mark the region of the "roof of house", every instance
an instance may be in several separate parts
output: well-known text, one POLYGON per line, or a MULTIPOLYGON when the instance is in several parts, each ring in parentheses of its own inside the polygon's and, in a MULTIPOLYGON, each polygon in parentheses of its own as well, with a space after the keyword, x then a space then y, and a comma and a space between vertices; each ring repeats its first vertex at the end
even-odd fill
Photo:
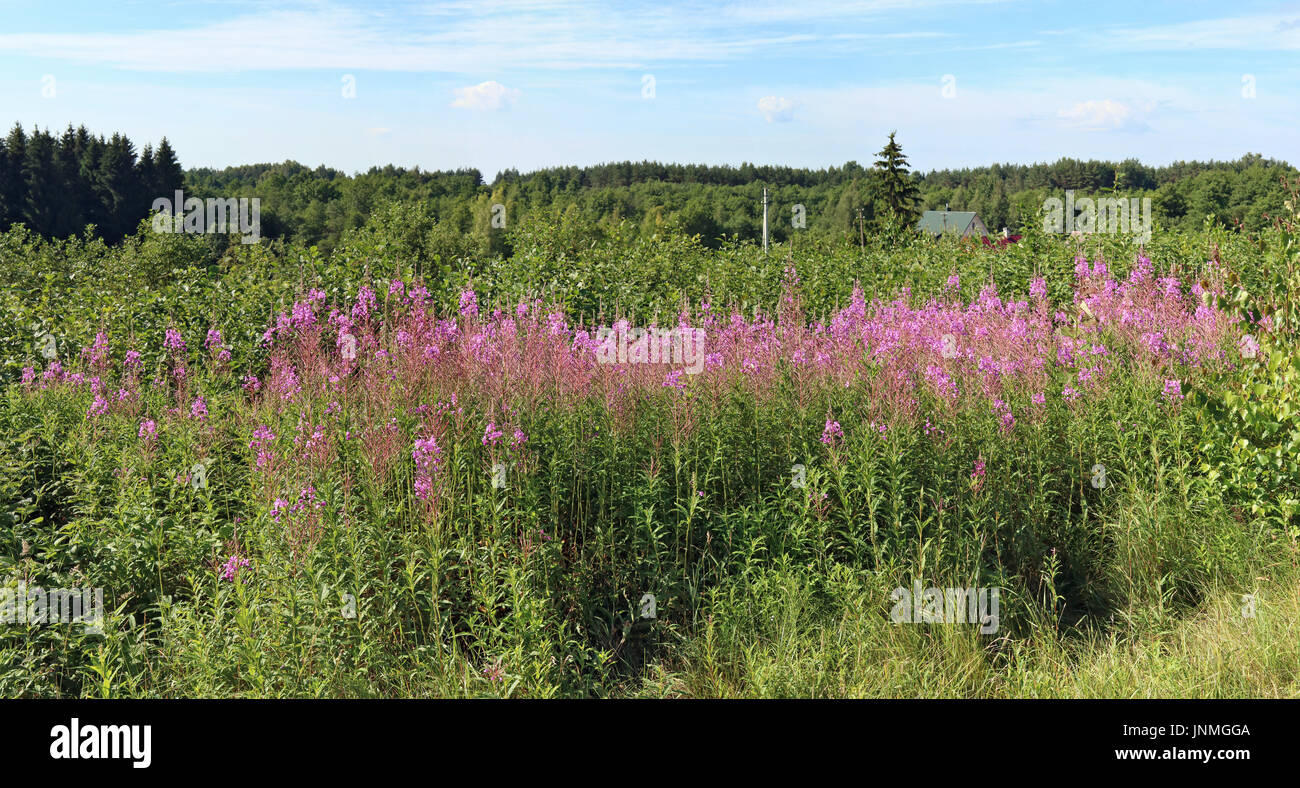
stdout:
POLYGON ((976 212, 956 211, 925 211, 918 223, 917 229, 937 235, 947 232, 953 232, 959 235, 964 234, 977 217, 976 212))

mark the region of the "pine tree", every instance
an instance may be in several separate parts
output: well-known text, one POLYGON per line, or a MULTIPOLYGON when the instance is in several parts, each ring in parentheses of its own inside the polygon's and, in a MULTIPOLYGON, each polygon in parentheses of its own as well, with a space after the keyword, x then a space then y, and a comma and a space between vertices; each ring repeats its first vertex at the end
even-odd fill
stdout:
POLYGON ((23 169, 26 157, 27 137, 20 124, 16 123, 4 141, 0 161, 0 230, 8 229, 12 224, 23 221, 22 215, 26 205, 26 187, 23 169))
POLYGON ((919 191, 909 172, 907 158, 903 155, 901 147, 895 140, 895 132, 890 132, 887 145, 876 155, 877 159, 874 165, 880 197, 887 212, 907 226, 914 225, 919 215, 917 205, 919 198, 919 191))

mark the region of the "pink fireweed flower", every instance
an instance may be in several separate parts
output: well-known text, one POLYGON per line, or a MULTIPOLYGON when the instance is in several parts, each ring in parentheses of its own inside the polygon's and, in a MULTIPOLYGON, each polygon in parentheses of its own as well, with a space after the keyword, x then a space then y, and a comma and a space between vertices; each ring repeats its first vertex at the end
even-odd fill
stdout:
POLYGON ((223 566, 220 575, 221 579, 227 581, 233 581, 238 573, 243 570, 251 567, 251 562, 247 559, 232 554, 223 566))
POLYGON ((844 433, 839 422, 828 418, 825 424, 823 434, 821 437, 821 442, 827 445, 832 445, 836 439, 843 438, 844 433))
POLYGON ((30 386, 34 382, 35 376, 35 369, 31 366, 27 366, 22 368, 22 377, 21 381, 23 386, 30 386))
POLYGON ((991 411, 994 413, 1000 413, 1000 424, 1003 432, 1010 432, 1014 427, 1016 422, 1009 406, 1002 399, 995 399, 991 411))
POLYGON ((246 375, 243 379, 243 390, 251 394, 258 392, 261 387, 261 381, 254 375, 246 375))
POLYGON ((156 421, 149 419, 141 422, 138 432, 138 437, 147 443, 151 443, 156 439, 157 431, 156 421))
POLYGON ((1176 402, 1185 398, 1181 390, 1181 384, 1179 380, 1173 379, 1166 380, 1162 394, 1168 402, 1176 402))
POLYGON ((96 394, 93 401, 86 414, 88 420, 97 416, 102 415, 108 411, 108 403, 101 395, 96 394))
POLYGON ((290 513, 306 512, 310 509, 322 509, 326 503, 318 497, 313 485, 309 485, 302 489, 295 504, 289 509, 290 513))
POLYGON ((440 468, 442 460, 442 451, 434 438, 415 439, 412 456, 417 468, 426 472, 436 471, 440 468))
POLYGON ((1075 257, 1074 273, 1076 278, 1081 280, 1088 277, 1090 272, 1089 266, 1086 258, 1082 256, 1075 257))
POLYGON ((503 435, 502 431, 498 429, 494 422, 489 422, 486 427, 481 441, 483 446, 495 446, 503 435))
POLYGON ((982 488, 985 480, 986 472, 986 462, 981 454, 975 462, 974 468, 970 475, 971 485, 972 491, 979 492, 982 488))
POLYGON ((98 370, 102 370, 108 365, 108 358, 109 344, 106 336, 102 331, 97 333, 91 345, 82 349, 81 356, 89 361, 91 367, 98 370))
POLYGON ((476 293, 472 289, 467 289, 459 295, 459 312, 462 316, 471 317, 476 316, 480 310, 476 293))
POLYGON ((528 435, 518 428, 514 429, 514 436, 511 444, 511 448, 516 449, 522 448, 528 442, 528 435))
POLYGON ((128 350, 125 355, 124 362, 124 368, 130 371, 134 371, 139 370, 142 366, 141 354, 135 350, 128 350))
POLYGON ((353 321, 359 323, 365 321, 369 316, 377 307, 377 300, 374 291, 369 287, 364 285, 359 289, 355 305, 351 312, 351 317, 353 321))
POLYGON ((207 333, 205 340, 205 347, 210 349, 221 346, 222 342, 222 334, 218 329, 212 328, 207 333))
POLYGON ((186 345, 181 336, 180 332, 172 328, 165 329, 165 338, 164 345, 166 349, 180 353, 184 353, 186 349, 186 345))
POLYGON ((1157 331, 1153 332, 1143 332, 1141 339, 1142 344, 1147 350, 1153 354, 1158 355, 1169 348, 1164 341, 1164 336, 1163 332, 1157 331))
POLYGON ((261 425, 253 432, 253 439, 249 444, 250 449, 257 450, 257 454, 256 463, 257 467, 263 467, 269 462, 272 457, 271 453, 266 449, 277 436, 270 429, 268 425, 261 425))
POLYGON ((208 418, 208 412, 205 399, 201 396, 196 397, 191 406, 190 413, 192 419, 203 421, 208 418))
POLYGON ((433 437, 423 439, 416 439, 412 453, 417 471, 415 482, 415 490, 417 497, 423 500, 428 500, 433 492, 433 474, 440 469, 442 462, 442 451, 433 437))
POLYGON ((1044 299, 1047 295, 1046 283, 1044 277, 1034 277, 1031 281, 1029 291, 1031 297, 1037 299, 1044 299))

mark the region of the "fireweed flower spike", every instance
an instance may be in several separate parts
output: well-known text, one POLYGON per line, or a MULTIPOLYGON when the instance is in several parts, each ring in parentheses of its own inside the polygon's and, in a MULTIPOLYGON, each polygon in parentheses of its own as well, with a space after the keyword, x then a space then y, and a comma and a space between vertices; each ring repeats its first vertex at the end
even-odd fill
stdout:
POLYGON ((462 316, 473 317, 477 315, 479 311, 478 299, 476 293, 472 290, 467 289, 460 294, 459 301, 459 312, 462 316))
POLYGON ((222 580, 229 581, 233 581, 238 574, 243 570, 251 567, 251 563, 247 558, 243 558, 236 555, 231 555, 221 569, 220 576, 222 580))
POLYGON ((1173 379, 1166 380, 1162 394, 1167 401, 1172 403, 1177 402, 1185 398, 1181 390, 1181 384, 1179 380, 1173 379))

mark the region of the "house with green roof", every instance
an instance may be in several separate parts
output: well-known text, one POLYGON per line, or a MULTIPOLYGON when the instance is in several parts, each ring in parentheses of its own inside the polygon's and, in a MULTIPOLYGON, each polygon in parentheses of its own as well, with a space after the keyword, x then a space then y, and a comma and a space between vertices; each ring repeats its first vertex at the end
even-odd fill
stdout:
POLYGON ((957 211, 945 211, 925 211, 918 223, 917 229, 937 237, 945 233, 955 233, 958 237, 975 236, 988 236, 988 231, 985 225, 975 212, 957 211))

